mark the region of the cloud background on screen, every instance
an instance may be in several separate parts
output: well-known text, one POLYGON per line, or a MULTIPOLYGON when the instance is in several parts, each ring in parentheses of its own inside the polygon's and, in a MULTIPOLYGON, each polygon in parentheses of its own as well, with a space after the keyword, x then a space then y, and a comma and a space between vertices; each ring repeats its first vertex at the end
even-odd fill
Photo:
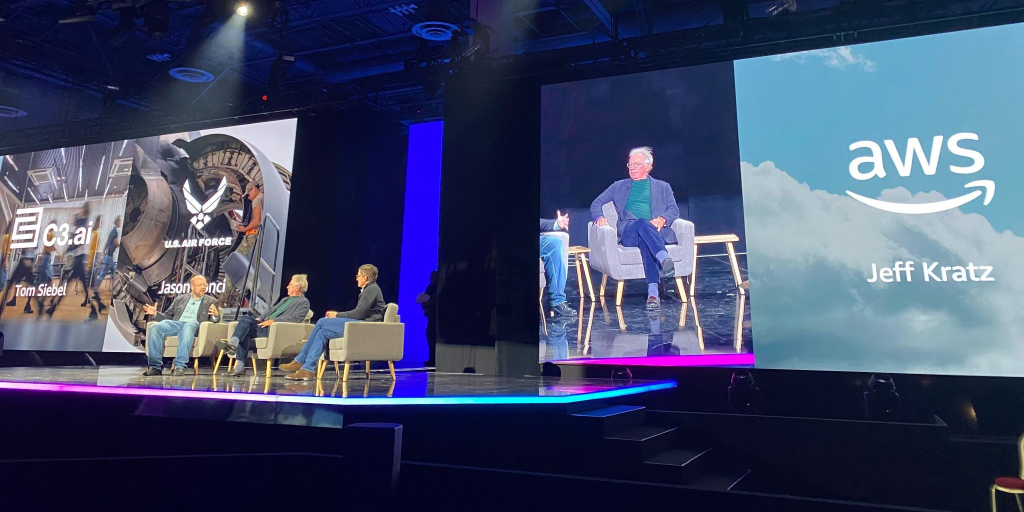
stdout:
POLYGON ((1016 90, 1024 80, 1019 48, 1024 47, 1024 25, 1009 25, 990 28, 736 62, 737 97, 753 326, 758 367, 948 374, 1024 375, 1020 362, 1024 349, 1017 337, 1024 313, 1016 303, 1024 288, 1024 278, 1016 269, 1023 248, 1024 218, 1017 196, 1024 187, 1024 174, 1019 171, 1024 101, 1016 90), (980 140, 963 144, 984 154, 985 168, 972 175, 950 173, 949 165, 967 165, 970 161, 942 149, 936 174, 927 177, 916 162, 910 177, 899 177, 883 146, 887 176, 860 182, 850 177, 847 166, 856 155, 847 149, 853 141, 893 139, 902 152, 909 137, 919 137, 927 152, 935 135, 947 137, 960 132, 978 133, 980 140), (956 210, 926 215, 899 215, 872 209, 844 195, 846 190, 891 202, 932 202, 965 194, 964 184, 981 178, 997 182, 993 203, 985 207, 978 199, 956 210), (923 282, 921 264, 932 260, 944 265, 993 265, 996 282, 923 282), (899 261, 916 261, 913 283, 867 283, 872 264, 889 265, 899 261))

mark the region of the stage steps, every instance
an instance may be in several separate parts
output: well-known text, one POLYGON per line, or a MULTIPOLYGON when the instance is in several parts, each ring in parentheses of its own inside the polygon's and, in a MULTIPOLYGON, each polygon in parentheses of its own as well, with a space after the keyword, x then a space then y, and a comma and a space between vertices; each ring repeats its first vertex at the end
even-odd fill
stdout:
POLYGON ((725 451, 716 449, 710 442, 680 428, 651 417, 643 406, 614 405, 570 415, 580 431, 592 439, 603 439, 595 453, 590 454, 595 466, 624 478, 663 483, 689 485, 706 489, 725 490, 732 488, 749 472, 749 468, 736 465, 736 458, 726 456, 725 451))

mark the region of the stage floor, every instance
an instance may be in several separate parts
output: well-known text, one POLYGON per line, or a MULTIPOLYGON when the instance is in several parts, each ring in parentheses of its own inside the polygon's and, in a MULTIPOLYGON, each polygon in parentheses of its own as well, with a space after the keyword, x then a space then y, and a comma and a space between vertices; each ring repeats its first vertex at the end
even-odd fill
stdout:
MULTIPOLYGON (((753 366, 754 359, 751 329, 749 293, 742 295, 737 293, 727 256, 708 255, 700 257, 695 297, 684 303, 673 286, 663 298, 661 310, 646 311, 646 284, 641 280, 627 281, 622 306, 615 307, 613 284, 609 283, 608 296, 595 301, 580 296, 574 274, 570 274, 566 289, 569 304, 579 312, 577 318, 543 319, 540 328, 540 360, 564 364, 620 364, 638 366, 753 366)), ((602 276, 600 272, 592 271, 596 293, 602 276)), ((739 255, 739 263, 744 276, 746 264, 745 255, 739 255)))
POLYGON ((100 394, 309 404, 390 406, 394 405, 471 404, 567 404, 636 394, 676 387, 675 381, 625 381, 601 379, 568 379, 533 377, 514 377, 408 371, 398 372, 396 381, 386 372, 373 371, 369 380, 364 373, 351 374, 348 382, 342 382, 329 373, 320 381, 295 382, 284 379, 281 372, 267 380, 263 375, 235 378, 221 374, 214 376, 209 369, 201 369, 199 375, 143 377, 141 367, 108 366, 104 367, 56 367, 0 368, 0 389, 51 392, 100 394))

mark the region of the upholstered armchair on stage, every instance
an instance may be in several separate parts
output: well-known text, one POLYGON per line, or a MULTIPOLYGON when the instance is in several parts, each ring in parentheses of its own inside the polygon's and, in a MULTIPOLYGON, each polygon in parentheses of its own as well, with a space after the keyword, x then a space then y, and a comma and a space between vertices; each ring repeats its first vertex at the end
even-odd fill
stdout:
MULTIPOLYGON (((284 358, 294 358, 301 350, 314 326, 310 321, 314 314, 310 309, 301 323, 281 322, 276 322, 270 326, 268 336, 254 338, 255 349, 250 352, 254 371, 258 373, 257 359, 266 361, 266 377, 270 378, 274 360, 284 358)), ((214 367, 214 374, 216 374, 224 354, 221 350, 214 367)), ((229 322, 227 338, 233 333, 238 322, 229 322)), ((232 367, 235 359, 229 357, 228 368, 232 367)))
MULTIPOLYGON (((205 322, 201 322, 193 346, 191 356, 194 360, 194 372, 198 375, 199 358, 206 357, 212 357, 216 348, 214 340, 227 338, 228 324, 224 323, 205 322)), ((171 336, 166 338, 164 344, 163 357, 168 358, 172 358, 176 356, 179 343, 178 336, 171 336)), ((147 322, 147 332, 153 325, 157 322, 147 322)))
MULTIPOLYGON (((616 306, 621 305, 624 285, 624 281, 630 279, 643 279, 645 275, 639 248, 623 246, 619 244, 616 228, 618 217, 612 202, 603 205, 602 212, 609 225, 600 228, 592 222, 588 224, 588 243, 591 251, 590 265, 603 274, 600 290, 600 296, 604 296, 608 277, 617 281, 616 306)), ((675 233, 679 244, 667 245, 668 252, 674 263, 676 284, 682 300, 687 300, 687 295, 682 282, 682 277, 692 275, 694 263, 694 226, 691 222, 678 218, 670 227, 675 233)))
POLYGON ((366 376, 370 377, 370 361, 387 361, 392 379, 396 379, 393 362, 401 360, 404 354, 404 327, 398 314, 398 304, 388 303, 383 322, 349 322, 345 324, 343 337, 329 340, 329 347, 326 360, 321 360, 317 377, 322 378, 327 366, 327 361, 333 361, 336 372, 343 381, 347 381, 351 362, 362 361, 366 363, 366 376), (340 362, 344 362, 344 374, 339 369, 340 362))

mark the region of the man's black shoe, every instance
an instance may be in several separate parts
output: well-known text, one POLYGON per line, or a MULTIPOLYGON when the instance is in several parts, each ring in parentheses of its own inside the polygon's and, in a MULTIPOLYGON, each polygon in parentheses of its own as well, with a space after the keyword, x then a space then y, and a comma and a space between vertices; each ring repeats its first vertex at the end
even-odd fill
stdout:
POLYGON ((660 309, 660 302, 659 298, 653 296, 649 296, 646 303, 646 310, 656 310, 660 309))
POLYGON ((172 371, 172 376, 184 376, 186 373, 186 369, 182 367, 174 367, 172 371))
POLYGON ((577 312, 571 308, 564 302, 557 305, 551 306, 552 315, 555 317, 576 317, 577 312))
POLYGON ((662 267, 661 278, 672 278, 675 276, 674 263, 671 257, 668 255, 662 263, 662 267))
POLYGON ((6 303, 7 308, 8 307, 12 307, 16 306, 16 298, 12 298, 9 302, 6 303))
POLYGON ((225 340, 215 339, 214 342, 217 347, 223 351, 226 356, 233 358, 236 356, 236 347, 232 345, 225 340))
POLYGON ((143 376, 158 376, 163 374, 163 372, 162 368, 154 368, 150 367, 152 368, 147 369, 147 371, 143 373, 143 376))

